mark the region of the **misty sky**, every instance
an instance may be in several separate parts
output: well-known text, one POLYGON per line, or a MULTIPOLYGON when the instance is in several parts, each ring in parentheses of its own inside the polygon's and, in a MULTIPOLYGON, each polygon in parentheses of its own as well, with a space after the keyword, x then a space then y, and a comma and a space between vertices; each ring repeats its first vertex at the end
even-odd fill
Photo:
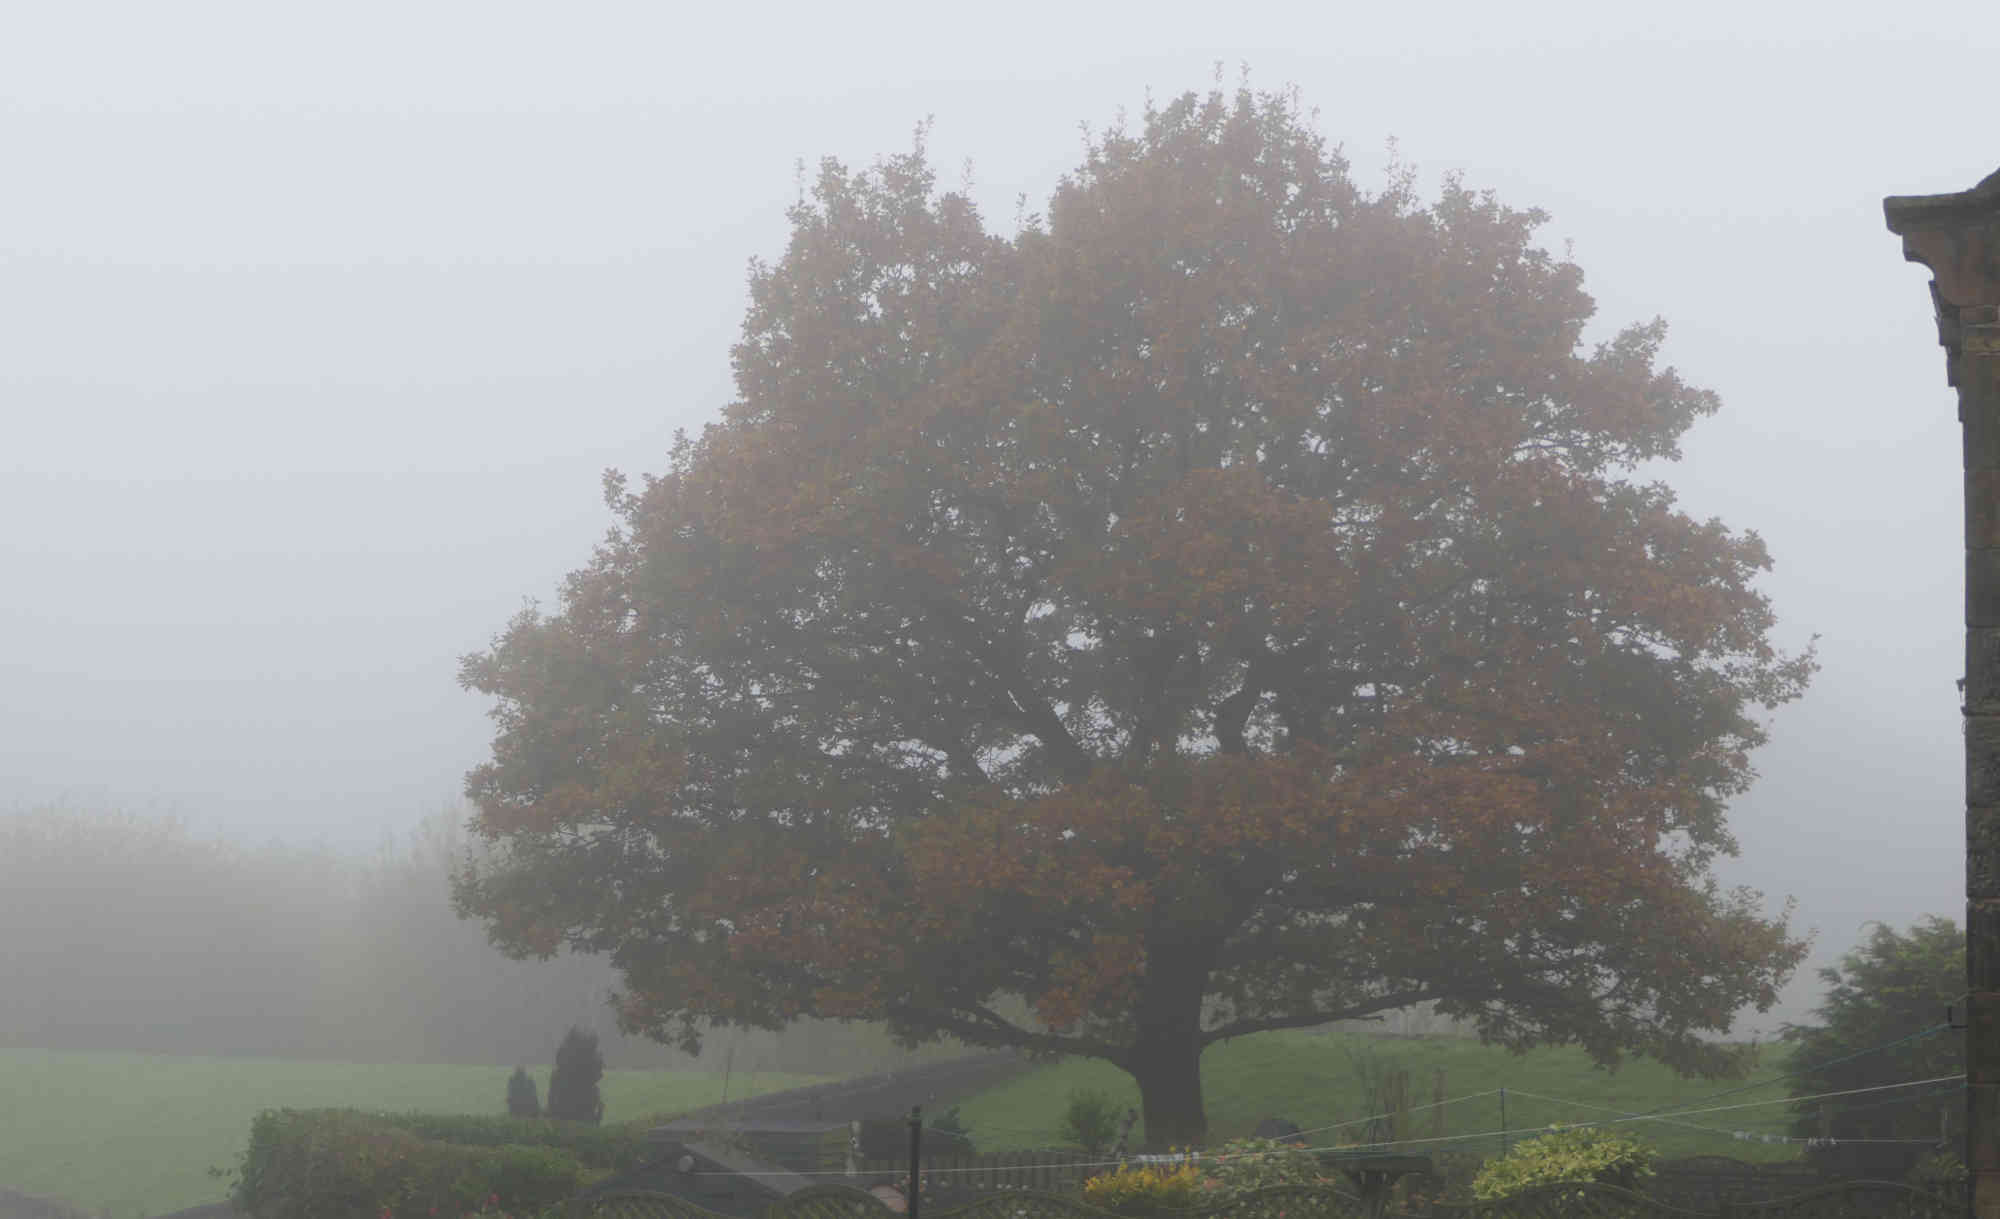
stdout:
MULTIPOLYGON (((1779 565, 1768 580, 1788 647, 1818 634, 1825 668, 1806 700, 1777 714, 1760 785, 1733 814, 1744 852, 1724 877, 1796 899, 1825 956, 1851 946, 1865 921, 1962 911, 1958 433, 1920 269, 1882 227, 1882 195, 1963 190, 2000 164, 1980 92, 2000 51, 2000 18, 1984 5, 827 5, 676 5, 198 4, 0 6, 0 808, 53 802, 174 812, 228 835, 369 845, 451 800, 488 740, 482 702, 456 688, 455 667, 529 597, 546 598, 611 521, 598 499, 601 469, 659 470, 673 428, 700 426, 725 402, 748 257, 781 252, 798 160, 900 152, 923 117, 947 187, 967 179, 991 226, 1010 232, 1019 194, 1037 211, 1093 126, 1248 63, 1256 86, 1295 84, 1366 186, 1381 183, 1392 136, 1429 191, 1444 172, 1553 214, 1544 242, 1572 249, 1600 306, 1599 332, 1664 314, 1670 362, 1725 400, 1667 476, 1691 511, 1762 532, 1779 565)), ((1784 1013, 1797 1018, 1820 992, 1807 973, 1784 1013)))

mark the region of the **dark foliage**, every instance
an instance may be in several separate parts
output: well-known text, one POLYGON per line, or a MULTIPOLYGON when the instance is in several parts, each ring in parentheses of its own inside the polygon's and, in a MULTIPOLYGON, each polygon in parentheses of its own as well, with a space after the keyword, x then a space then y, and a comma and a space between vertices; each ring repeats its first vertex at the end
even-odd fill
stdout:
POLYGON ((346 1110, 265 1110, 255 1119, 232 1201, 238 1209, 263 1219, 350 1219, 354 1215, 451 1219, 487 1211, 531 1214, 573 1195, 582 1182, 583 1170, 576 1158, 556 1148, 516 1145, 472 1146, 430 1141, 366 1114, 346 1110))
MULTIPOLYGON (((1793 1081, 1792 1094, 1798 1097, 1956 1075, 1965 1070, 1964 1032, 1945 1028, 1946 1010, 1965 990, 1965 942, 1953 920, 1932 916, 1920 921, 1904 933, 1876 923, 1868 940, 1819 974, 1829 987, 1825 1000, 1815 1011, 1818 1024, 1786 1027, 1784 1037, 1795 1045, 1793 1061, 1807 1069, 1793 1081)), ((1964 1093, 1953 1083, 1795 1103, 1794 1134, 1810 1138, 1935 1140, 1947 1124, 1957 1133, 1949 1142, 1962 1152, 1964 1093)), ((1807 1152, 1828 1171, 1846 1176, 1897 1180, 1935 1147, 1922 1143, 1844 1143, 1807 1152)))
POLYGON ((552 1147, 572 1156, 588 1169, 626 1171, 647 1161, 654 1151, 641 1128, 628 1125, 586 1125, 544 1117, 530 1120, 492 1116, 410 1113, 381 1115, 373 1119, 380 1125, 408 1132, 427 1140, 472 1146, 530 1145, 552 1147))
POLYGON ((926 1133, 926 1146, 933 1148, 935 1154, 970 1155, 976 1154, 970 1128, 963 1120, 958 1106, 951 1106, 930 1123, 926 1133))
POLYGON ((507 1107, 509 1115, 516 1118, 535 1118, 540 1116, 540 1102, 535 1083, 523 1067, 518 1066, 507 1082, 507 1107))
POLYGON ((558 1048, 548 1086, 546 1113, 548 1117, 561 1120, 594 1123, 601 1122, 604 1108, 598 1089, 604 1070, 597 1034, 572 1025, 558 1048))

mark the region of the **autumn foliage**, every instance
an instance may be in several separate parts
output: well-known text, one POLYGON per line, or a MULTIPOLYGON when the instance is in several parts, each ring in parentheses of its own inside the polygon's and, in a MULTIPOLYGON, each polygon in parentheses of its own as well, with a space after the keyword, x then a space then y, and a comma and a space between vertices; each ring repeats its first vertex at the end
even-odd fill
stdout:
POLYGON ((506 849, 459 882, 459 904, 513 952, 607 951, 628 979, 621 1012, 629 1027, 688 1041, 712 1023, 774 1025, 807 1014, 887 1020, 901 1035, 1103 1056, 1136 1075, 1154 1145, 1201 1138, 1200 1050, 1219 1039, 1431 1002, 1510 1046, 1575 1041, 1606 1062, 1633 1050, 1710 1073, 1730 1062, 1708 1039, 1744 1004, 1769 1004, 1802 950, 1752 894, 1720 891, 1709 878, 1766 709, 1800 693, 1813 661, 1773 650, 1759 539, 1679 512, 1667 487, 1635 476, 1718 403, 1657 364, 1658 322, 1587 347, 1581 271, 1533 244, 1541 218, 1450 183, 1428 204, 1403 180, 1363 192, 1287 96, 1188 94, 1095 141, 1040 216, 997 236, 963 195, 938 192, 921 147, 860 173, 824 163, 779 262, 754 266, 731 406, 637 489, 610 475, 606 495, 622 521, 549 613, 525 612, 462 674, 497 703, 493 758, 469 776, 478 830, 506 849))

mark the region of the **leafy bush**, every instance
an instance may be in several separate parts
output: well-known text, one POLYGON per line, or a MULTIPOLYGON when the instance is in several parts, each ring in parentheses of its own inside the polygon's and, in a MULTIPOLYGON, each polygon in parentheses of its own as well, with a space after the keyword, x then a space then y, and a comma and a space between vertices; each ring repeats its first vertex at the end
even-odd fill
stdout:
POLYGON ((1059 1128, 1059 1135, 1066 1142, 1081 1147, 1087 1154, 1098 1155, 1109 1149, 1117 1137, 1121 1114, 1119 1107, 1105 1092, 1089 1089, 1071 1090, 1059 1128))
POLYGON ((1473 1201, 1473 1184, 1486 1160, 1481 1153, 1460 1148, 1437 1150, 1430 1153, 1431 1169, 1429 1173, 1402 1178, 1397 1185, 1404 1209, 1415 1214, 1439 1204, 1463 1205, 1473 1201))
POLYGON ((1191 1163, 1170 1171, 1159 1167, 1136 1165, 1122 1166, 1115 1172, 1091 1178, 1084 1185, 1084 1200, 1093 1206, 1136 1219, 1148 1219, 1193 1208, 1205 1201, 1204 1176, 1197 1166, 1191 1163))
POLYGON ((404 1216, 465 1216, 488 1212, 533 1213, 573 1195, 581 1183, 584 1170, 575 1158, 555 1148, 514 1145, 482 1147, 430 1141, 352 1110, 267 1110, 256 1117, 231 1202, 259 1219, 349 1219, 361 1215, 398 1219, 404 1216))
MULTIPOLYGON (((1955 1074, 1965 1070, 1965 1038, 1933 1035, 1944 1011, 1965 990, 1965 937, 1953 920, 1928 916, 1901 933, 1877 922, 1867 940, 1818 975, 1828 988, 1813 1025, 1785 1025, 1784 1037, 1793 1044, 1793 1094, 1801 1097, 1955 1074)), ((1792 1134, 1808 1137, 1827 1135, 1841 1141, 1830 1147, 1808 1148, 1806 1158, 1841 1175, 1897 1179, 1912 1169, 1938 1131, 1941 1117, 1964 1106, 1962 1090, 1938 1089, 1911 1095, 1892 1105, 1802 1100, 1794 1102, 1792 1134)))
POLYGON ((1594 1182, 1635 1189, 1642 1178, 1651 1176, 1656 1152, 1629 1134, 1593 1127, 1562 1129, 1516 1144, 1507 1155, 1487 1161, 1473 1180, 1473 1194, 1480 1200, 1503 1198, 1545 1185, 1594 1182))
POLYGON ((1206 1175, 1214 1184, 1206 1196, 1218 1200, 1263 1188, 1285 1185, 1317 1185, 1334 1183, 1316 1155, 1296 1145, 1275 1139, 1251 1137, 1226 1142, 1202 1163, 1206 1175))
POLYGON ((543 1118, 521 1119, 494 1116, 409 1113, 373 1115, 375 1123, 409 1132, 429 1140, 474 1146, 527 1145, 553 1147, 570 1155, 588 1168, 622 1172, 648 1161, 650 1149, 642 1127, 632 1125, 594 1126, 543 1118))
POLYGON ((510 1116, 517 1118, 535 1118, 540 1116, 540 1103, 535 1083, 523 1067, 518 1066, 508 1080, 507 1093, 507 1110, 510 1116))
POLYGON ((604 1107, 599 1094, 599 1083, 603 1074, 603 1059, 596 1034, 572 1025, 557 1050, 547 1092, 546 1116, 557 1119, 593 1123, 601 1122, 604 1107))
POLYGON ((1965 1164, 1955 1155, 1949 1152, 1934 1152, 1917 1160, 1905 1178, 1908 1184, 1941 1193, 1954 1194, 1963 1190, 1969 1179, 1969 1172, 1965 1164))
POLYGON ((953 1106, 943 1112, 929 1124, 926 1134, 926 1144, 940 1151, 947 1151, 951 1154, 973 1155, 975 1151, 970 1129, 961 1118, 959 1107, 953 1106))

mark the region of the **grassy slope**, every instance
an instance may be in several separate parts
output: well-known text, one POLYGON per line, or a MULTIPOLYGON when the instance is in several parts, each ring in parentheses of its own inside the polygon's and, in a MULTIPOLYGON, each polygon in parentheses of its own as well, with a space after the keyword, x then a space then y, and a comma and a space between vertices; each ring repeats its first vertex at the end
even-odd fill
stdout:
MULTIPOLYGON (((255 1113, 266 1108, 344 1107, 474 1113, 501 1111, 510 1068, 426 1065, 366 1065, 0 1049, 0 1186, 63 1199, 118 1219, 134 1219, 219 1200, 227 1189, 206 1169, 235 1166, 255 1113)), ((658 1071, 607 1071, 601 1088, 608 1122, 681 1112, 721 1100, 721 1076, 658 1071)), ((731 1078, 731 1095, 757 1094, 819 1081, 815 1077, 738 1073, 731 1078)), ((545 1069, 537 1073, 537 1088, 546 1091, 545 1069)))
MULTIPOLYGON (((1351 1055, 1373 1053, 1383 1065, 1408 1069, 1413 1105, 1430 1103, 1434 1070, 1443 1069, 1448 1099, 1508 1087, 1507 1126, 1515 1130, 1613 1117, 1601 1111, 1528 1099, 1523 1092, 1637 1112, 1668 1105, 1697 1107, 1701 1098, 1773 1076, 1783 1070, 1783 1047, 1766 1047, 1758 1069, 1745 1081, 1682 1080, 1652 1061, 1629 1061, 1615 1073, 1599 1070, 1577 1049, 1551 1049, 1518 1056, 1459 1038, 1403 1039, 1317 1031, 1265 1034, 1215 1046, 1203 1058, 1204 1093, 1212 1134, 1221 1138, 1244 1134, 1265 1116, 1281 1116, 1309 1129, 1368 1116, 1351 1055)), ((971 1098, 959 1110, 981 1149, 997 1150, 1057 1145, 1056 1128, 1069 1093, 1076 1088, 1100 1089, 1124 1105, 1138 1105, 1138 1091, 1126 1074, 1103 1062, 1068 1059, 971 1098)), ((1720 1154, 1755 1160, 1792 1159, 1798 1148, 1734 1140, 1728 1131, 1783 1132, 1788 1117, 1784 1105, 1768 1105, 1683 1119, 1725 1131, 1717 1135, 1654 1122, 1629 1124, 1665 1155, 1720 1154)), ((1488 1096, 1445 1106, 1445 1134, 1458 1135, 1500 1129, 1500 1098, 1488 1096)), ((1716 1101, 1725 1104, 1783 1099, 1787 1090, 1780 1084, 1716 1101)), ((1431 1111, 1414 1115, 1416 1137, 1432 1136, 1431 1111)), ((1340 1142, 1337 1131, 1314 1138, 1314 1142, 1340 1142)), ((1445 1146, 1478 1149, 1480 1142, 1463 1142, 1445 1146)))
MULTIPOLYGON (((0 1049, 0 1186, 68 1200, 117 1219, 136 1219, 219 1199, 225 1187, 206 1172, 210 1166, 233 1167, 255 1113, 263 1108, 336 1106, 443 1112, 494 1112, 502 1104, 509 1067, 361 1065, 0 1049)), ((1519 1057, 1462 1040, 1374 1038, 1349 1033, 1272 1033, 1217 1046, 1203 1058, 1210 1126, 1219 1137, 1244 1133, 1265 1115, 1280 1115, 1310 1128, 1366 1116, 1351 1056, 1372 1053, 1384 1064, 1410 1070, 1414 1104, 1429 1102, 1433 1069, 1443 1068, 1447 1097, 1510 1087, 1509 1125, 1513 1130, 1604 1116, 1591 1110, 1530 1100, 1526 1092, 1634 1111, 1695 1102, 1745 1082, 1685 1081, 1650 1062, 1631 1062, 1615 1074, 1596 1070, 1578 1050, 1546 1050, 1519 1057)), ((1102 1062, 1074 1060, 1048 1066, 971 1099, 960 1110, 982 1148, 994 1150, 1052 1145, 1064 1102, 1072 1088, 1097 1088, 1136 1106, 1137 1092, 1126 1075, 1102 1062)), ((678 1112, 721 1100, 721 1077, 656 1071, 611 1071, 603 1084, 609 1122, 678 1112)), ((1666 1154, 1722 1153, 1749 1159, 1792 1158, 1797 1150, 1651 1123, 1634 1126, 1666 1154)), ((1687 1119, 1723 1130, 1780 1131, 1786 1120, 1784 1106, 1770 1105, 1687 1119)), ((1498 1130, 1499 1098, 1488 1096, 1446 1107, 1447 1135, 1498 1130)), ((810 1077, 735 1074, 730 1091, 740 1097, 818 1081, 810 1077)), ((1782 1085, 1726 1098, 1724 1104, 1782 1098, 1782 1085)), ((1782 1068, 1782 1049, 1771 1049, 1753 1080, 1771 1077, 1782 1068)), ((1431 1134, 1429 1113, 1415 1115, 1418 1135, 1431 1134)))

